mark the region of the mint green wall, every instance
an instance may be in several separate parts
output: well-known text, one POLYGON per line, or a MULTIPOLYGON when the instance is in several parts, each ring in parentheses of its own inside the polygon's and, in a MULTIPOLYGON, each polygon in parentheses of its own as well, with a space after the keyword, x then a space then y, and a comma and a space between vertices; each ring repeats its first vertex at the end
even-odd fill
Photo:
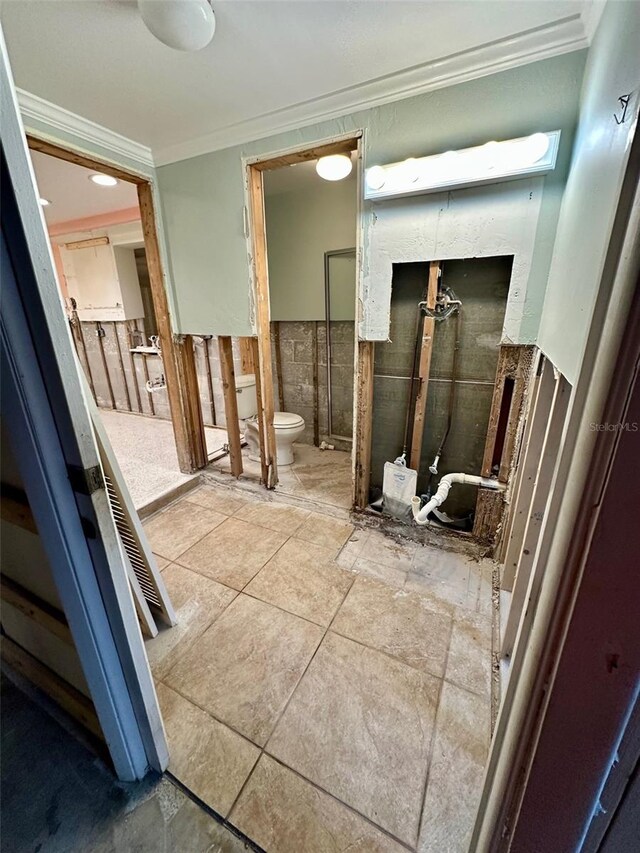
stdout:
MULTIPOLYGON (((491 139, 511 138, 545 130, 561 129, 563 133, 557 170, 546 179, 521 332, 524 339, 534 339, 538 327, 558 215, 577 116, 578 99, 586 52, 578 51, 436 91, 231 148, 163 166, 157 170, 181 333, 251 334, 252 330, 249 269, 243 211, 245 200, 242 158, 266 154, 360 129, 365 131, 365 166, 484 143, 491 139)), ((365 268, 367 263, 367 237, 373 211, 365 205, 362 219, 365 268)), ((389 297, 374 292, 365 294, 371 304, 389 297)))
MULTIPOLYGON (((317 184, 297 190, 266 196, 265 203, 270 296, 272 321, 301 321, 324 320, 325 314, 324 252, 356 247, 357 184, 355 180, 327 182, 318 177, 317 184)), ((355 319, 355 295, 351 295, 349 316, 336 317, 332 311, 333 319, 355 319)), ((268 172, 264 177, 266 186, 270 177, 268 172)))
POLYGON ((539 346, 572 384, 578 376, 602 274, 632 140, 631 128, 638 115, 640 100, 640 11, 637 3, 630 2, 607 3, 589 52, 581 100, 581 113, 571 168, 563 201, 539 335, 539 346), (627 121, 619 126, 614 119, 618 95, 633 92, 627 113, 627 121))

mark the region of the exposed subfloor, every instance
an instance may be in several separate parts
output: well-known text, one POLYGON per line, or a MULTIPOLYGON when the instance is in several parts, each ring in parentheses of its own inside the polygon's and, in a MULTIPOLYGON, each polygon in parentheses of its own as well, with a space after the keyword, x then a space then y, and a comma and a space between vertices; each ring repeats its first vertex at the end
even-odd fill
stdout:
MULTIPOLYGON (((124 412, 100 409, 101 418, 136 508, 140 509, 174 489, 192 481, 196 481, 198 476, 183 474, 179 468, 172 423, 168 421, 124 412)), ((209 455, 221 450, 228 440, 226 430, 213 427, 205 427, 207 450, 209 455)))
POLYGON ((144 523, 180 622, 146 643, 169 740, 171 772, 194 794, 262 848, 275 853, 323 853, 346 850, 466 852, 490 741, 492 657, 491 564, 409 541, 399 543, 378 530, 357 529, 347 520, 232 487, 203 485, 144 523))
MULTIPOLYGON (((309 444, 295 443, 294 448, 294 461, 292 465, 278 467, 279 482, 275 490, 278 494, 328 506, 349 509, 352 503, 352 465, 350 453, 337 450, 322 450, 309 444)), ((259 462, 250 460, 248 448, 244 447, 242 453, 244 471, 240 478, 241 482, 259 484, 261 471, 259 462)), ((207 470, 209 478, 228 483, 232 481, 229 458, 226 457, 210 464, 207 470)))
POLYGON ((14 853, 175 853, 240 853, 251 848, 221 825, 166 778, 155 777, 138 784, 120 784, 98 758, 3 675, 2 680, 2 849, 14 853))

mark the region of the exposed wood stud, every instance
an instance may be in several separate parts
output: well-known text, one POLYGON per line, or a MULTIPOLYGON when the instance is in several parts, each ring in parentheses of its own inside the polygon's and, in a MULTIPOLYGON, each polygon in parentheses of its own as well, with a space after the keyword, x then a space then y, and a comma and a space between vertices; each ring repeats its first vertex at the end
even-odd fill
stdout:
POLYGON ((247 172, 248 185, 250 201, 250 214, 253 243, 253 275, 255 288, 256 320, 260 356, 259 364, 262 399, 263 426, 265 434, 265 449, 268 474, 266 484, 267 488, 275 488, 278 481, 274 418, 273 372, 271 350, 270 314, 264 198, 263 174, 256 166, 249 166, 247 172))
POLYGON ((543 451, 547 427, 555 395, 556 384, 554 370, 551 362, 545 360, 537 391, 535 407, 529 415, 530 422, 527 426, 527 442, 519 467, 519 484, 517 497, 511 509, 510 530, 506 546, 506 551, 501 586, 508 591, 512 590, 527 523, 535 490, 537 473, 543 451))
POLYGON ((3 600, 18 610, 24 615, 38 624, 70 646, 75 644, 63 612, 54 607, 3 574, 0 578, 0 595, 3 600))
POLYGON ((208 461, 202 413, 200 405, 192 340, 190 336, 174 341, 159 250, 151 185, 144 181, 138 184, 138 197, 144 236, 149 279, 162 355, 163 367, 176 443, 179 465, 182 472, 189 473, 206 466, 208 461), (192 397, 196 388, 196 400, 192 397))
POLYGON ((274 355, 276 370, 277 385, 279 406, 279 410, 283 412, 287 410, 285 408, 283 379, 280 334, 280 326, 279 321, 272 322, 274 347, 274 355))
POLYGON ((243 468, 241 450, 241 440, 238 413, 232 342, 231 337, 219 335, 218 340, 220 360, 221 375, 225 406, 226 427, 229 441, 230 464, 232 476, 238 477, 242 474, 243 468))
POLYGON ((117 408, 109 370, 103 343, 104 334, 104 330, 100 321, 96 322, 96 333, 98 338, 99 350, 104 371, 112 409, 116 409, 117 408), (102 330, 103 334, 99 334, 102 330))
POLYGON ((335 154, 349 154, 356 149, 357 141, 354 137, 329 143, 298 151, 285 154, 256 162, 251 164, 250 168, 261 171, 273 170, 281 167, 318 159, 318 158, 335 154))
POLYGON ((256 393, 258 413, 257 414, 258 419, 259 439, 261 470, 261 482, 266 485, 269 472, 266 458, 266 435, 263 422, 264 414, 262 399, 261 374, 258 368, 259 362, 259 347, 257 338, 250 338, 253 352, 253 363, 255 367, 256 389, 256 393))
MULTIPOLYGON (((410 451, 409 467, 417 471, 419 470, 424 429, 429 376, 435 326, 435 319, 424 315, 422 322, 422 336, 418 372, 418 390, 415 402, 414 417, 410 451)), ((432 261, 429 265, 429 271, 426 297, 427 309, 435 310, 440 272, 440 262, 432 261)))
POLYGON ((102 741, 104 737, 93 703, 79 691, 6 636, 1 637, 1 657, 10 667, 40 689, 90 732, 102 741))
POLYGON ((570 385, 564 378, 558 375, 556 379, 553 401, 545 435, 542 451, 539 455, 535 479, 535 485, 527 516, 525 527, 517 560, 517 567, 507 622, 505 628, 501 651, 503 656, 510 656, 513 650, 522 613, 526 603, 528 588, 536 558, 538 543, 553 478, 570 396, 570 385))
POLYGON ((374 343, 370 341, 358 341, 358 369, 356 373, 356 391, 355 398, 356 410, 355 433, 354 437, 356 446, 355 453, 354 475, 355 481, 355 507, 365 509, 369 501, 369 488, 372 430, 373 396, 374 372, 374 343))
POLYGON ((239 337, 239 344, 241 368, 241 373, 244 375, 255 373, 253 354, 252 337, 239 337))
POLYGON ((145 353, 140 353, 141 361, 142 359, 143 373, 148 401, 152 415, 155 415, 155 406, 153 400, 153 393, 148 390, 147 384, 150 379, 150 377, 146 355, 145 353))
POLYGON ((319 433, 319 379, 318 356, 318 321, 314 321, 312 329, 312 350, 313 372, 313 420, 314 444, 317 448, 320 444, 319 433))
POLYGON ((206 374, 210 405, 211 421, 214 426, 216 423, 216 416, 214 396, 210 355, 209 346, 210 338, 206 336, 203 340, 204 361, 206 374))
MULTIPOLYGON (((129 344, 128 348, 130 366, 138 410, 141 415, 143 413, 138 377, 133 353, 131 351, 131 321, 127 321, 127 328, 129 335, 129 344)), ((94 398, 95 400, 95 393, 94 398)))
POLYGON ((77 355, 87 377, 88 382, 94 401, 97 401, 93 378, 88 356, 82 328, 82 324, 76 310, 73 308, 69 321, 77 355))
POLYGON ((38 151, 44 154, 96 171, 107 174, 120 180, 140 185, 147 183, 148 178, 126 171, 98 158, 67 150, 55 144, 29 134, 27 137, 28 147, 32 150, 38 151))
POLYGON ((110 241, 108 236, 104 236, 102 237, 97 237, 69 242, 64 244, 65 248, 70 251, 95 247, 103 245, 109 245, 110 241))
POLYGON ((120 369, 122 377, 128 409, 131 413, 132 409, 131 399, 124 365, 122 352, 118 330, 118 324, 114 321, 112 324, 116 343, 116 347, 118 355, 120 369))
POLYGON ((3 483, 0 504, 0 514, 3 520, 31 533, 37 534, 38 530, 30 508, 26 494, 23 490, 7 485, 3 483))

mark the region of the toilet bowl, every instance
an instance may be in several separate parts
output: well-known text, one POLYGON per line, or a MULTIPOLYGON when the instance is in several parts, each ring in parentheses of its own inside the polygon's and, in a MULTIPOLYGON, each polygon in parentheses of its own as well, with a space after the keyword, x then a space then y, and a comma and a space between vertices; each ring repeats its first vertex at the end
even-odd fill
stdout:
MULTIPOLYGON (((276 457, 278 466, 285 466, 290 465, 294 462, 293 443, 303 433, 305 426, 304 418, 294 413, 281 412, 274 412, 274 426, 276 445, 276 457)), ((260 461, 259 431, 257 417, 246 422, 245 438, 248 444, 249 452, 249 458, 255 461, 260 461)))

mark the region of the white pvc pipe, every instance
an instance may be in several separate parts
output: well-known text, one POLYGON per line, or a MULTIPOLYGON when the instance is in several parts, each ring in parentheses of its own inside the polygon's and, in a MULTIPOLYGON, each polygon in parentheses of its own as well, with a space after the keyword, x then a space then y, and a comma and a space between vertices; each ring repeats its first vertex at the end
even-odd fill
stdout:
POLYGON ((437 491, 427 503, 420 510, 420 497, 415 495, 412 499, 412 510, 414 519, 418 525, 427 525, 429 514, 446 500, 453 483, 466 484, 496 490, 504 490, 506 486, 496 480, 462 473, 452 473, 442 477, 439 483, 437 491))

